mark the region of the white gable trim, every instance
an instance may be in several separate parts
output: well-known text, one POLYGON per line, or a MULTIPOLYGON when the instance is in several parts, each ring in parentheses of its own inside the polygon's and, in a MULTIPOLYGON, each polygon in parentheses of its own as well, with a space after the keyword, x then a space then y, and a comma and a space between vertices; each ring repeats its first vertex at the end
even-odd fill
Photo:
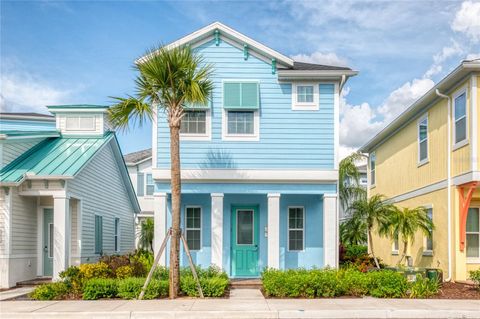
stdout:
MULTIPOLYGON (((193 45, 193 44, 206 38, 212 38, 215 30, 219 30, 222 37, 229 38, 238 42, 248 45, 250 50, 255 50, 277 60, 278 63, 282 63, 288 66, 293 66, 294 61, 290 58, 258 42, 227 26, 219 22, 215 22, 207 26, 185 36, 167 45, 166 48, 168 49, 188 44, 193 45)), ((137 64, 148 57, 148 55, 140 58, 135 61, 137 64)))

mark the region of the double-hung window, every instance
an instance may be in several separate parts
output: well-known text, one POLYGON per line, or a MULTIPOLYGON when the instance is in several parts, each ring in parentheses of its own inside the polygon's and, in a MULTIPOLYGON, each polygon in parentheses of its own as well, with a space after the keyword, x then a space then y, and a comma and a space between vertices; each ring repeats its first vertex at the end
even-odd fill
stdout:
POLYGON ((288 251, 300 251, 304 250, 304 229, 305 225, 304 220, 305 216, 303 207, 288 207, 288 251))
POLYGON ((224 110, 223 131, 223 139, 252 140, 257 140, 259 136, 259 116, 258 112, 259 106, 259 83, 254 81, 227 81, 223 83, 223 106, 224 110))
POLYGON ((376 177, 375 173, 376 167, 376 155, 375 153, 371 153, 370 156, 370 186, 374 186, 376 181, 376 177))
POLYGON ((95 239, 94 247, 95 249, 95 254, 102 254, 103 252, 103 217, 99 215, 95 215, 94 233, 95 239))
POLYGON ((467 140, 467 121, 466 92, 464 91, 454 98, 454 143, 458 145, 463 142, 467 140))
POLYGON ((292 110, 319 110, 319 83, 306 83, 300 82, 298 83, 292 83, 292 110))
POLYGON ((428 118, 429 117, 425 116, 419 120, 418 123, 418 162, 420 165, 425 163, 428 162, 428 118))
POLYGON ((185 235, 187 243, 189 250, 201 250, 201 207, 186 207, 185 214, 186 214, 185 219, 186 220, 185 235))
MULTIPOLYGON (((424 253, 430 253, 430 255, 433 251, 433 231, 431 228, 430 231, 429 235, 425 237, 425 241, 424 253)), ((429 208, 426 208, 427 217, 432 221, 433 221, 433 210, 430 206, 429 208)))
POLYGON ((153 178, 151 173, 147 174, 146 175, 146 195, 148 196, 152 196, 154 192, 154 187, 155 189, 153 178))
POLYGON ((114 221, 114 246, 115 252, 119 252, 120 250, 120 220, 119 218, 115 218, 114 221))
POLYGON ((477 259, 480 258, 480 208, 469 208, 467 217, 466 234, 466 258, 473 258, 477 259))

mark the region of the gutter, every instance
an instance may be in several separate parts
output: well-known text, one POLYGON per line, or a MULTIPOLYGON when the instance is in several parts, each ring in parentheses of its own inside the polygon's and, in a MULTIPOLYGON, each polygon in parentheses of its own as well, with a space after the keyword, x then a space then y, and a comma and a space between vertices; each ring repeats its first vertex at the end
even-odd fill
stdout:
POLYGON ((448 227, 447 225, 448 233, 448 277, 444 280, 448 282, 452 280, 452 254, 451 249, 452 243, 451 232, 452 234, 451 208, 451 189, 452 185, 451 168, 451 101, 450 97, 446 95, 441 93, 438 88, 435 91, 436 95, 442 98, 447 99, 447 105, 448 109, 447 116, 447 153, 448 151, 447 160, 447 204, 448 206, 447 211, 448 227))

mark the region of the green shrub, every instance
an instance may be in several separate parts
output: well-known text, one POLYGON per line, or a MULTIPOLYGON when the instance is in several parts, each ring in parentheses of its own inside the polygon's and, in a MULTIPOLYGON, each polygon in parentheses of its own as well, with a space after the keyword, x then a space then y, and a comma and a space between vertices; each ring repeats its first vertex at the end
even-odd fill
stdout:
POLYGON ((330 269, 325 269, 323 270, 312 270, 312 277, 308 280, 312 281, 316 292, 315 295, 318 297, 333 297, 341 295, 345 292, 344 291, 336 270, 330 269))
POLYGON ((152 278, 159 280, 168 280, 169 278, 169 272, 167 268, 163 266, 156 266, 158 267, 154 270, 152 278))
POLYGON ((416 280, 412 283, 410 283, 409 292, 409 298, 428 298, 437 294, 440 287, 440 284, 438 280, 432 280, 428 278, 424 278, 421 276, 417 276, 416 280))
POLYGON ((129 265, 124 265, 126 266, 121 266, 116 269, 116 278, 121 279, 123 279, 134 276, 133 275, 134 269, 133 267, 129 265))
POLYGON ((383 271, 375 271, 368 274, 370 278, 369 290, 369 294, 374 297, 381 298, 400 298, 405 296, 408 287, 407 283, 407 279, 400 273, 388 270, 383 271))
MULTIPOLYGON (((228 278, 224 278, 219 276, 215 277, 204 277, 199 278, 200 284, 202 288, 203 295, 206 297, 220 297, 224 296, 229 284, 228 278)), ((185 275, 180 277, 181 278, 180 287, 181 291, 186 295, 192 297, 198 297, 199 293, 197 287, 196 282, 193 276, 185 275)))
POLYGON ((362 256, 368 255, 368 247, 363 245, 349 245, 345 247, 345 258, 349 258, 350 259, 364 257, 362 256))
POLYGON ((83 289, 83 300, 96 300, 102 298, 112 298, 116 297, 118 286, 117 288, 118 283, 116 279, 93 278, 85 282, 83 289))
POLYGON ((112 274, 111 270, 106 263, 102 262, 97 262, 99 263, 89 264, 82 264, 79 266, 79 270, 83 280, 87 280, 95 278, 109 278, 112 274))
POLYGON ((151 268, 153 264, 154 258, 153 254, 149 251, 145 250, 138 250, 133 254, 129 255, 130 263, 134 270, 133 275, 137 277, 142 277, 147 275, 151 268))
MULTIPOLYGON (((118 281, 118 291, 117 296, 126 299, 135 299, 139 297, 142 288, 145 282, 146 278, 138 278, 132 277, 118 281)), ((143 299, 151 299, 168 296, 168 281, 162 280, 152 279, 148 286, 143 299)))
POLYGON ((469 277, 474 283, 477 289, 480 290, 480 268, 476 270, 469 271, 469 277))
POLYGON ((369 273, 364 273, 359 271, 355 268, 349 268, 340 272, 340 279, 343 290, 346 295, 353 296, 364 296, 368 294, 370 283, 371 277, 369 273))
POLYGON ((106 264, 111 271, 112 274, 115 275, 117 271, 118 268, 130 265, 130 260, 128 255, 108 255, 110 256, 105 255, 105 256, 100 257, 99 262, 102 262, 106 264))
POLYGON ((54 283, 50 283, 41 285, 35 288, 35 290, 31 292, 29 296, 33 299, 40 300, 56 300, 63 299, 70 291, 70 290, 67 284, 63 282, 56 282, 54 283))
POLYGON ((60 278, 62 279, 64 283, 68 285, 72 293, 73 294, 78 297, 82 293, 83 287, 83 279, 79 267, 75 266, 71 266, 59 274, 60 278))

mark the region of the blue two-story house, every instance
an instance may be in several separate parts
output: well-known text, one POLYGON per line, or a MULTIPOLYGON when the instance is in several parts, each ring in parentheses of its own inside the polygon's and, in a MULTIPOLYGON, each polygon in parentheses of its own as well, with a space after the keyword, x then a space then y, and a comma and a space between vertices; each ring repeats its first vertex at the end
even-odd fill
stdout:
MULTIPOLYGON (((296 62, 285 56, 220 23, 216 22, 168 45, 172 47, 188 45, 214 67, 214 89, 209 105, 187 111, 182 121, 181 134, 182 218, 184 233, 195 263, 205 267, 212 264, 221 267, 232 277, 258 277, 263 267, 284 268, 338 266, 338 201, 337 197, 339 130, 339 110, 340 92, 347 79, 357 73, 349 68, 296 62)), ((155 245, 158 249, 171 222, 169 131, 165 114, 160 111, 153 122, 152 163, 152 174, 155 185, 154 199, 155 245)), ((187 265, 186 255, 182 254, 182 264, 187 265)))

